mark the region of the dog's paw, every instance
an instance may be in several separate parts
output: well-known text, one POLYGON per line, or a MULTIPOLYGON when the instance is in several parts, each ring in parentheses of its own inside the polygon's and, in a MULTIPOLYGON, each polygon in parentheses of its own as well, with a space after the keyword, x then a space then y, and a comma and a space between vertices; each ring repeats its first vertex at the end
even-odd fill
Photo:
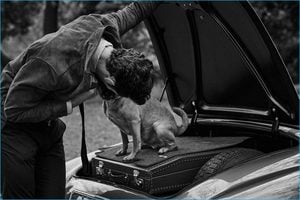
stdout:
POLYGON ((126 155, 123 159, 123 163, 124 162, 128 163, 133 162, 137 160, 135 157, 136 156, 131 154, 127 156, 126 155))
POLYGON ((176 146, 173 146, 169 147, 163 147, 159 149, 158 154, 163 154, 167 152, 173 151, 178 149, 178 147, 176 146))
POLYGON ((158 154, 163 154, 169 151, 169 148, 165 147, 163 147, 159 149, 158 154))
POLYGON ((121 156, 126 155, 127 151, 122 148, 116 152, 115 155, 117 156, 121 156))

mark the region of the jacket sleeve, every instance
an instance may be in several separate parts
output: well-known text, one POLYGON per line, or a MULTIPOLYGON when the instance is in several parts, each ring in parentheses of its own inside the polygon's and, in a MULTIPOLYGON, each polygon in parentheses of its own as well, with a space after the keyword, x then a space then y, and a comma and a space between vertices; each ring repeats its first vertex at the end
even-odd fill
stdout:
POLYGON ((112 13, 106 15, 113 23, 117 25, 119 32, 120 36, 138 24, 143 20, 149 16, 158 6, 161 3, 155 2, 150 2, 146 3, 144 2, 142 3, 134 2, 124 8, 123 9, 116 12, 112 13))
POLYGON ((62 116, 67 115, 67 109, 66 102, 50 99, 49 98, 49 94, 56 89, 57 81, 57 77, 55 71, 45 62, 39 59, 32 59, 25 64, 18 72, 15 77, 9 89, 4 105, 4 112, 8 121, 15 122, 38 122, 46 120, 54 119, 62 116))

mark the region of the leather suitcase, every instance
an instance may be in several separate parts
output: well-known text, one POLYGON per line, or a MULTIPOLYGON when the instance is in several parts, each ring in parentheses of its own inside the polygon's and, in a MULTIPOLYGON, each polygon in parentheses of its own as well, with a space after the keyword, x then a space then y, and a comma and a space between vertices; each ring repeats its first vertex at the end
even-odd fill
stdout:
MULTIPOLYGON (((133 163, 126 163, 122 162, 123 156, 119 157, 115 156, 115 152, 121 147, 110 148, 98 153, 96 157, 92 159, 92 173, 93 177, 99 180, 118 184, 146 192, 150 194, 160 194, 169 192, 179 190, 191 183, 201 166, 205 164, 208 160, 219 153, 225 148, 236 147, 247 139, 247 137, 217 137, 213 138, 197 137, 178 137, 177 140, 178 150, 166 153, 162 155, 158 155, 157 151, 150 149, 142 149, 137 156, 137 160, 133 163)), ((128 152, 132 151, 129 146, 128 152)))

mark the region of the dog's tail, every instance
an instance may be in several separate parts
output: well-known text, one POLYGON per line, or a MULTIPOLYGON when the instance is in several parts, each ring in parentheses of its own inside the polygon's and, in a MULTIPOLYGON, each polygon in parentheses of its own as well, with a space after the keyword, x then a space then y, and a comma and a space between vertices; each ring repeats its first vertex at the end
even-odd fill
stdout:
POLYGON ((172 109, 174 112, 175 113, 181 117, 182 121, 182 125, 180 126, 178 126, 177 133, 176 132, 175 136, 178 136, 185 132, 186 129, 188 128, 189 122, 187 114, 186 115, 185 111, 178 107, 173 107, 172 109))

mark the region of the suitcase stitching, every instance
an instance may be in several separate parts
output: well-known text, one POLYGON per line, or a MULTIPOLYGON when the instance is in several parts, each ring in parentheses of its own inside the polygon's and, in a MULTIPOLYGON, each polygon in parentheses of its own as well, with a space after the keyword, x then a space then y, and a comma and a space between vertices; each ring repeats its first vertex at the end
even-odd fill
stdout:
POLYGON ((171 189, 175 189, 179 187, 180 187, 180 188, 185 186, 190 184, 178 184, 176 185, 167 186, 163 187, 157 188, 150 190, 150 193, 157 192, 159 192, 164 189, 165 191, 165 189, 170 190, 171 189))
MULTIPOLYGON (((161 168, 154 172, 152 173, 154 174, 158 173, 167 169, 171 167, 175 167, 177 165, 181 164, 183 162, 189 162, 197 160, 208 159, 212 157, 213 156, 205 156, 200 158, 196 158, 186 159, 185 161, 185 159, 178 161, 180 162, 172 163, 163 168, 161 168)), ((163 162, 162 164, 164 164, 163 162)))
MULTIPOLYGON (((175 167, 175 166, 180 164, 184 162, 189 162, 197 160, 209 159, 213 156, 209 155, 211 156, 205 156, 197 158, 193 158, 180 160, 179 162, 170 164, 171 165, 166 166, 166 167, 159 170, 152 174, 158 173, 171 167, 175 167)), ((153 186, 153 182, 151 178, 151 185, 150 191, 151 193, 157 191, 159 191, 165 189, 170 189, 179 187, 183 187, 184 186, 189 184, 181 184, 173 185, 151 189, 151 188, 155 188, 153 186)))
MULTIPOLYGON (((168 160, 166 160, 154 165, 151 167, 149 167, 149 170, 153 170, 152 169, 157 167, 158 166, 165 164, 172 161, 172 159, 168 160)), ((189 154, 188 157, 192 157, 200 153, 195 153, 193 154, 189 154)), ((212 154, 208 154, 210 155, 202 155, 205 156, 210 156, 211 158, 212 154)))

